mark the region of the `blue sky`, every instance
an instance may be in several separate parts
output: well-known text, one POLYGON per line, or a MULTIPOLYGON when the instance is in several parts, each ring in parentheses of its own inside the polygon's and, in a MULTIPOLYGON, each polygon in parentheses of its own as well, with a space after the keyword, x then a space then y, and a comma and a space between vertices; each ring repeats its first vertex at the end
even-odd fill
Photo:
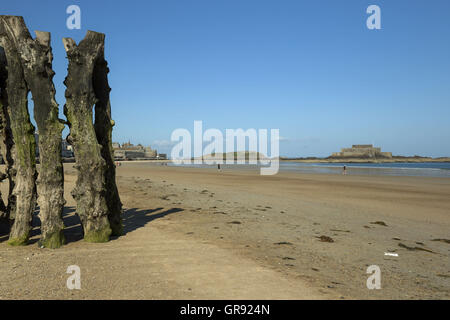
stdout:
POLYGON ((325 156, 353 144, 373 143, 386 151, 404 155, 450 156, 450 0, 398 0, 394 1, 334 0, 325 1, 277 0, 185 0, 115 1, 17 0, 1 2, 0 14, 23 15, 30 30, 51 31, 54 57, 55 83, 59 105, 63 107, 67 62, 61 38, 72 37, 79 43, 88 29, 106 33, 106 56, 111 68, 110 79, 113 117, 116 122, 114 139, 120 142, 129 141, 155 146, 161 152, 170 152, 167 143, 174 128, 186 128, 193 131, 193 120, 203 120, 204 129, 211 128, 278 128, 283 139, 280 146, 282 156, 325 156), (80 5, 82 15, 81 31, 66 29, 66 8, 72 4, 80 5), (371 3, 381 7, 381 30, 368 30, 366 26, 366 9, 371 3))

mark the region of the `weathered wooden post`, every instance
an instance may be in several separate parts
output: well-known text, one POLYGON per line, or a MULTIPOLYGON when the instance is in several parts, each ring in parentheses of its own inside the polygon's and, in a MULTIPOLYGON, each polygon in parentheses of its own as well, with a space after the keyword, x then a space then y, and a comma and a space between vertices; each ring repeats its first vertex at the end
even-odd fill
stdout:
POLYGON ((107 191, 106 198, 108 209, 108 215, 110 226, 112 230, 112 235, 117 236, 121 236, 123 231, 122 218, 122 207, 116 183, 116 179, 114 159, 114 153, 112 145, 112 131, 114 124, 111 115, 110 94, 111 88, 109 87, 108 78, 109 68, 104 56, 104 36, 100 52, 95 64, 93 74, 93 84, 94 92, 98 100, 95 106, 95 129, 98 142, 102 145, 101 153, 106 162, 105 179, 107 191))
POLYGON ((8 203, 6 207, 6 213, 4 210, 2 215, 4 219, 3 220, 9 224, 9 218, 10 212, 15 210, 15 198, 12 193, 14 188, 15 170, 12 163, 14 163, 12 153, 14 143, 12 135, 8 110, 8 102, 6 88, 7 73, 6 66, 6 55, 4 49, 0 47, 0 100, 0 152, 6 167, 5 173, 0 174, 2 179, 7 178, 9 183, 8 199, 8 203))
MULTIPOLYGON (((7 76, 6 61, 6 56, 3 48, 0 46, 0 153, 8 169, 7 160, 7 146, 6 142, 7 138, 7 128, 9 127, 9 123, 7 115, 7 106, 6 83, 7 76)), ((3 200, 0 193, 0 223, 4 223, 7 224, 9 219, 9 213, 8 209, 3 200)), ((0 173, 0 181, 3 181, 8 175, 4 173, 0 173)))
POLYGON ((65 202, 63 184, 63 169, 61 151, 61 137, 64 126, 63 121, 58 118, 59 109, 55 97, 55 90, 53 82, 54 71, 52 69, 52 63, 53 57, 50 42, 50 33, 37 31, 35 41, 31 36, 22 17, 12 16, 3 16, 4 21, 9 25, 22 65, 25 81, 32 94, 34 105, 34 114, 39 134, 39 152, 40 160, 39 173, 37 181, 38 203, 40 208, 39 215, 41 222, 41 235, 40 246, 51 248, 57 248, 64 244, 64 236, 63 232, 64 226, 62 215, 65 202))
POLYGON ((13 41, 11 31, 15 26, 10 26, 4 16, 0 16, 0 46, 4 48, 7 64, 7 76, 6 83, 7 107, 14 144, 11 149, 15 174, 15 184, 11 197, 15 204, 10 213, 10 219, 14 220, 8 243, 11 245, 23 245, 27 244, 31 227, 32 214, 35 208, 36 200, 36 189, 35 182, 36 178, 35 157, 35 146, 34 127, 31 123, 28 111, 28 103, 27 96, 29 91, 24 78, 24 73, 18 51, 13 41))
POLYGON ((78 45, 70 38, 64 38, 63 41, 69 62, 68 74, 64 82, 67 88, 65 93, 66 101, 64 112, 69 123, 70 131, 68 139, 73 145, 76 162, 75 166, 78 171, 76 186, 72 194, 77 203, 77 213, 80 217, 84 231, 84 240, 91 242, 103 242, 108 241, 112 231, 110 227, 108 216, 108 208, 106 198, 107 193, 105 175, 107 168, 106 162, 102 156, 102 148, 97 139, 93 121, 93 105, 98 102, 93 86, 93 74, 96 63, 101 55, 104 41, 104 34, 88 31, 85 37, 78 45))

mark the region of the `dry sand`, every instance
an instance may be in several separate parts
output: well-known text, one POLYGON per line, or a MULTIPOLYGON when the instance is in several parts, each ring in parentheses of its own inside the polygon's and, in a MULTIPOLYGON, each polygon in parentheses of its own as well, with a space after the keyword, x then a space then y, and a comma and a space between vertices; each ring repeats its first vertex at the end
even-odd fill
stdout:
MULTIPOLYGON (((125 210, 125 235, 104 244, 92 244, 84 242, 70 193, 75 181, 74 171, 71 164, 65 164, 67 209, 65 219, 68 244, 58 250, 39 249, 36 244, 40 228, 35 227, 31 245, 19 248, 8 247, 6 235, 0 233, 0 299, 288 299, 450 299, 450 178, 363 176, 348 176, 317 174, 281 173, 275 176, 260 176, 258 171, 247 171, 183 168, 130 162, 117 168, 119 190, 125 210), (78 265, 81 269, 81 290, 67 290, 66 284, 68 265, 78 265), (377 264, 381 269, 382 290, 368 290, 366 268, 377 264), (334 242, 322 242, 320 236, 330 237, 334 242), (384 252, 396 252, 398 257, 385 256, 384 252)), ((5 183, 1 192, 7 193, 5 183)))

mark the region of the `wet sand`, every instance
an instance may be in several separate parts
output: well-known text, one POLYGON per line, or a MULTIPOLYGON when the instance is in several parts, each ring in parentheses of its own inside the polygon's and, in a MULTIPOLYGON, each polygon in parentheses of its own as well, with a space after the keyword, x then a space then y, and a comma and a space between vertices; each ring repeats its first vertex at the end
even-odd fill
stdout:
POLYGON ((35 228, 31 246, 13 249, 5 244, 6 237, 0 234, 0 298, 51 299, 83 298, 106 299, 114 298, 161 299, 371 299, 449 299, 450 292, 450 178, 440 178, 310 174, 283 172, 275 176, 260 176, 257 170, 225 170, 170 167, 145 163, 129 162, 117 167, 118 185, 125 211, 125 235, 106 244, 90 244, 83 241, 78 219, 74 215, 74 202, 69 195, 75 180, 72 164, 65 164, 67 210, 65 219, 68 244, 59 250, 38 249, 36 243, 39 230, 35 228), (66 289, 66 267, 72 264, 80 265, 82 275, 82 291, 66 289), (377 264, 381 270, 381 290, 368 290, 366 268, 377 264), (385 256, 385 252, 397 253, 399 257, 385 256))

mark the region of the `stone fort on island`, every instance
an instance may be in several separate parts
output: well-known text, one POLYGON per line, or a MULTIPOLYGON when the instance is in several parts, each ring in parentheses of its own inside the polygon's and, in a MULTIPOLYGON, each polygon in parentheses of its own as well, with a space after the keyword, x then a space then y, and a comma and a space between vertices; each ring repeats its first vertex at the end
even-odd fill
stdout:
POLYGON ((340 152, 336 152, 331 155, 330 158, 392 158, 392 152, 382 152, 381 149, 382 148, 374 147, 370 144, 368 145, 353 145, 352 148, 342 148, 340 152))

